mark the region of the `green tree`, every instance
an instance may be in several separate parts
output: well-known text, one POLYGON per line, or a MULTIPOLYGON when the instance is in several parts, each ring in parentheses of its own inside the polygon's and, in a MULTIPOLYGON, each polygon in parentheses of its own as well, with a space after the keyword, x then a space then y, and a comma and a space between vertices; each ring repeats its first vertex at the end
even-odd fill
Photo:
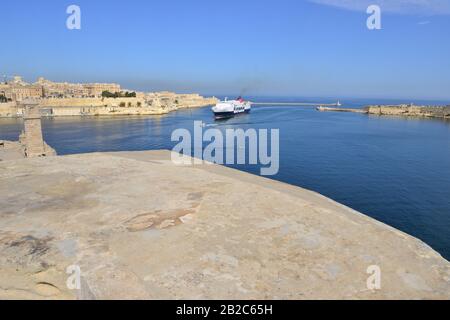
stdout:
POLYGON ((130 98, 135 97, 136 97, 136 93, 134 92, 127 92, 129 91, 125 92, 124 97, 130 98))
POLYGON ((108 91, 103 91, 102 93, 102 97, 110 98, 114 98, 115 96, 116 95, 108 91))

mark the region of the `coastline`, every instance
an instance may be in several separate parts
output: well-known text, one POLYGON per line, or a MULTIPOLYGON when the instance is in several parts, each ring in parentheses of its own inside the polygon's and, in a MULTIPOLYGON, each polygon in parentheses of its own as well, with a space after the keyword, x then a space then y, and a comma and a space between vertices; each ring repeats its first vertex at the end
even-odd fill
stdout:
POLYGON ((170 151, 144 151, 135 152, 99 153, 6 161, 0 162, 0 189, 8 188, 9 192, 0 194, 0 269, 0 298, 50 299, 237 299, 450 299, 450 263, 421 241, 312 191, 218 165, 176 166, 170 160, 170 151), (65 286, 67 265, 80 265, 83 276, 81 290, 71 291, 65 286), (382 271, 382 290, 367 290, 367 267, 378 264, 382 271), (248 201, 242 202, 242 194, 246 195, 248 201))
POLYGON ((362 108, 357 109, 349 108, 341 108, 319 107, 316 109, 319 111, 348 112, 355 113, 359 113, 371 115, 388 116, 418 117, 423 118, 431 118, 450 119, 450 105, 446 106, 420 106, 401 104, 403 105, 369 105, 362 108))
MULTIPOLYGON (((193 99, 189 94, 189 99, 173 98, 171 100, 163 101, 159 100, 155 101, 148 101, 143 98, 72 98, 50 99, 43 99, 37 100, 40 108, 41 116, 46 117, 79 116, 114 116, 119 115, 123 116, 138 115, 160 115, 167 114, 173 111, 183 109, 204 107, 215 104, 218 100, 214 97, 206 98, 195 94, 193 99)), ((0 103, 0 118, 19 118, 23 116, 24 108, 20 103, 0 103)))

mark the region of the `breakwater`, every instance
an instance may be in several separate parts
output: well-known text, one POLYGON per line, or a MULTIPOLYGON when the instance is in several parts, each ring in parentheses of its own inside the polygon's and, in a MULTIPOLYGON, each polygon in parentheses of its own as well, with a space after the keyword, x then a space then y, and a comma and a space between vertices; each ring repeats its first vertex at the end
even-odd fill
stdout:
POLYGON ((325 107, 321 106, 316 109, 319 111, 327 111, 344 112, 361 113, 367 114, 368 112, 367 110, 363 109, 344 108, 339 108, 325 107))
POLYGON ((325 107, 321 106, 316 109, 319 111, 326 111, 345 112, 360 113, 372 115, 404 116, 409 117, 416 117, 439 118, 450 119, 450 105, 446 106, 418 106, 412 105, 402 104, 400 105, 369 105, 363 108, 341 108, 325 107))
POLYGON ((371 105, 364 107, 368 114, 379 115, 407 116, 416 117, 442 118, 450 118, 450 105, 444 106, 420 106, 401 104, 403 105, 371 105))
POLYGON ((339 101, 335 103, 325 103, 305 102, 251 102, 252 105, 268 106, 272 106, 276 105, 281 106, 320 106, 333 106, 337 107, 341 106, 340 102, 339 101))

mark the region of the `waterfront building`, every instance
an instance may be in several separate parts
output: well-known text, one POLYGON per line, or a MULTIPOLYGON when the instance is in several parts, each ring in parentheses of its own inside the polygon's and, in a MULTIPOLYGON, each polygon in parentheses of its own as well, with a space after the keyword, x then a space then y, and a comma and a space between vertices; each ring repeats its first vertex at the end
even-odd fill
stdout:
POLYGON ((43 86, 44 90, 44 97, 61 98, 78 98, 97 97, 101 97, 103 92, 106 91, 113 93, 122 91, 119 84, 111 83, 88 83, 84 84, 80 83, 56 82, 51 81, 40 77, 35 84, 43 86))
POLYGON ((43 87, 38 85, 25 85, 14 83, 10 84, 4 84, 0 86, 0 94, 5 96, 7 99, 11 99, 13 101, 21 101, 27 98, 33 98, 38 99, 43 97, 43 87))

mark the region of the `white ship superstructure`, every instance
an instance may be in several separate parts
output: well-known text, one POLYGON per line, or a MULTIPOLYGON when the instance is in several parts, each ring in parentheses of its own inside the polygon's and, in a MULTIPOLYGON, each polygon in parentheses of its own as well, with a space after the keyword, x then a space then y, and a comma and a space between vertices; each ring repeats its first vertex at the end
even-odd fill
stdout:
POLYGON ((212 109, 214 113, 216 119, 224 119, 233 117, 238 114, 250 113, 251 109, 251 104, 249 101, 245 101, 241 96, 235 100, 228 100, 222 101, 215 105, 212 109))

